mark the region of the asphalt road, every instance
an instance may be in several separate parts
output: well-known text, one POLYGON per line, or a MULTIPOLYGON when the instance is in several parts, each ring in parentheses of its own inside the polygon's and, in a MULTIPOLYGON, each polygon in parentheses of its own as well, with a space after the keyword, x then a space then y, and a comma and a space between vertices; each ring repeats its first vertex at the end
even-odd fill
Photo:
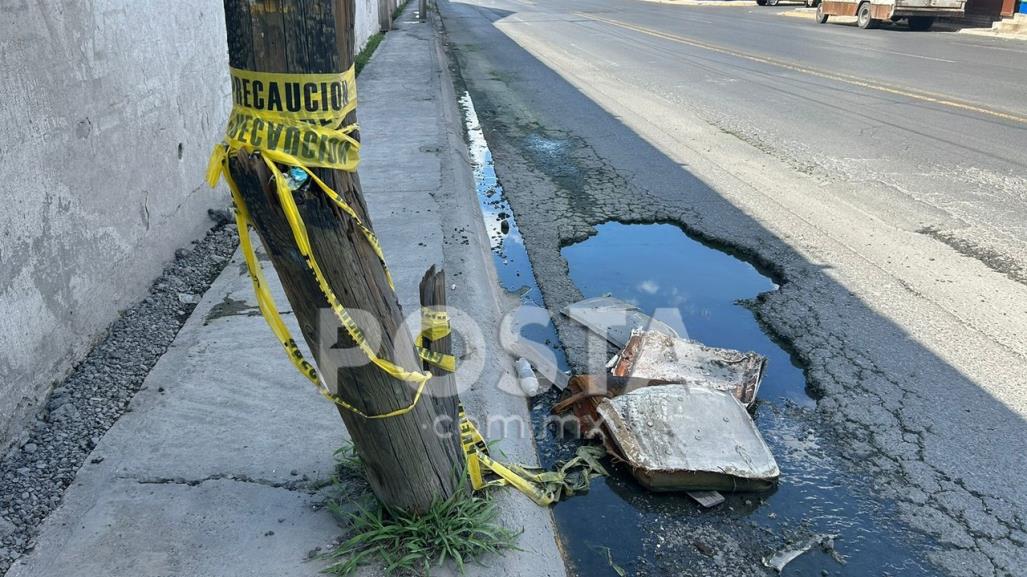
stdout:
MULTIPOLYGON (((915 33, 897 25, 874 31, 783 15, 796 7, 670 5, 633 0, 472 0, 439 2, 449 40, 495 156, 496 169, 518 221, 547 306, 556 308, 579 297, 559 248, 586 238, 604 221, 672 222, 697 236, 728 248, 774 274, 782 285, 754 308, 764 327, 793 351, 817 397, 816 417, 839 435, 838 450, 908 525, 932 539, 925 554, 934 567, 950 575, 1011 575, 1027 564, 1027 496, 1017 480, 1027 476, 1021 445, 1027 437, 1027 183, 1027 43, 942 32, 915 33)), ((575 331, 560 323, 560 335, 575 362, 575 331)))

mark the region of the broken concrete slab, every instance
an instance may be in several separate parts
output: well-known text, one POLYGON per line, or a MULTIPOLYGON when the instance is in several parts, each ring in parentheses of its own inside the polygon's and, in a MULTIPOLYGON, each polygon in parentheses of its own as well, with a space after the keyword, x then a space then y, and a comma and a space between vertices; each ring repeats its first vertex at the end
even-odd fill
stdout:
POLYGON ((694 490, 737 491, 761 491, 773 488, 780 474, 776 461, 752 421, 745 407, 729 393, 699 385, 682 384, 642 388, 600 403, 597 411, 610 438, 638 481, 652 491, 694 490))

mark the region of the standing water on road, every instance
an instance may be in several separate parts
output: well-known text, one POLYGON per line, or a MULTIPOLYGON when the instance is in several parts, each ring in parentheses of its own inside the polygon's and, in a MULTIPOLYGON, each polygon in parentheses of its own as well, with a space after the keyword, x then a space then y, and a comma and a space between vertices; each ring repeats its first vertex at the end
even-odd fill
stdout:
MULTIPOLYGON (((554 514, 572 571, 580 576, 669 575, 773 575, 773 571, 764 567, 761 559, 817 535, 835 535, 835 551, 816 546, 784 567, 783 576, 837 576, 887 575, 913 577, 932 575, 916 552, 927 545, 920 536, 892 521, 887 503, 871 498, 869 480, 840 469, 830 445, 818 431, 811 398, 806 394, 805 377, 786 352, 763 333, 751 312, 741 302, 778 287, 749 264, 687 237, 678 227, 665 224, 630 225, 608 222, 597 227, 597 235, 562 250, 571 279, 585 297, 611 294, 652 314, 656 308, 673 307, 679 310, 689 337, 713 346, 755 351, 769 358, 754 418, 782 471, 779 487, 773 493, 727 495, 726 503, 705 511, 684 494, 655 494, 643 490, 626 470, 614 468, 610 477, 593 480, 591 492, 556 504, 554 514)), ((511 207, 506 198, 470 97, 466 92, 460 99, 478 196, 501 286, 527 303, 543 306, 543 300, 511 207)), ((546 428, 546 415, 556 395, 551 393, 535 399, 532 414, 543 467, 573 454, 578 442, 561 439, 546 428)), ((560 365, 567 366, 554 326, 527 326, 523 336, 552 347, 560 365)))
MULTIPOLYGON (((568 552, 579 575, 619 575, 614 565, 635 574, 669 575, 714 574, 770 574, 772 570, 763 568, 762 558, 816 535, 834 535, 835 550, 817 545, 787 565, 782 574, 799 576, 932 575, 915 551, 926 545, 920 537, 892 521, 887 504, 870 496, 870 480, 842 470, 825 436, 820 436, 802 370, 793 363, 788 353, 763 332, 752 313, 741 302, 778 287, 748 263, 687 237, 680 228, 667 224, 630 225, 612 222, 599 225, 595 236, 562 250, 572 281, 586 298, 608 294, 636 305, 649 315, 662 306, 679 310, 689 337, 712 346, 754 351, 766 356, 768 362, 754 419, 781 467, 779 487, 772 493, 726 495, 726 503, 705 511, 683 494, 653 494, 636 485, 627 471, 618 471, 610 478, 594 484, 591 494, 558 504, 555 511, 568 552)), ((559 442, 551 436, 541 444, 559 442)))
MULTIPOLYGON (((507 291, 518 295, 523 303, 543 307, 543 299, 530 264, 524 243, 511 207, 504 195, 502 186, 497 178, 491 152, 486 141, 470 95, 465 91, 459 100, 464 116, 466 138, 476 186, 476 191, 500 285, 507 291)), ((560 369, 566 369, 565 357, 557 346, 558 338, 552 322, 544 325, 532 323, 521 328, 520 333, 523 337, 552 349, 560 369)))

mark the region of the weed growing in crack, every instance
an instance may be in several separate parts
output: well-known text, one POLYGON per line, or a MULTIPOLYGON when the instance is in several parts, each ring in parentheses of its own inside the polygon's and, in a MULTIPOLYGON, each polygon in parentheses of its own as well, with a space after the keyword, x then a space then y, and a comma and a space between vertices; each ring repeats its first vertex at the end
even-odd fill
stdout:
POLYGON ((363 465, 352 443, 347 442, 333 453, 336 460, 336 476, 341 479, 364 479, 364 472, 363 465))
POLYGON ((497 509, 487 496, 474 495, 465 484, 450 498, 436 502, 426 513, 419 515, 391 509, 376 502, 368 506, 357 506, 356 511, 347 511, 339 501, 329 503, 329 507, 335 514, 349 522, 350 537, 322 557, 334 562, 323 571, 330 574, 344 576, 352 574, 360 566, 371 564, 379 565, 387 575, 429 575, 432 567, 441 565, 451 558, 462 573, 466 563, 473 562, 480 564, 485 556, 516 548, 516 543, 520 533, 496 525, 497 509))
POLYGON ((359 75, 368 62, 379 45, 384 38, 384 33, 379 32, 370 36, 367 41, 364 48, 354 57, 354 63, 355 73, 359 75))

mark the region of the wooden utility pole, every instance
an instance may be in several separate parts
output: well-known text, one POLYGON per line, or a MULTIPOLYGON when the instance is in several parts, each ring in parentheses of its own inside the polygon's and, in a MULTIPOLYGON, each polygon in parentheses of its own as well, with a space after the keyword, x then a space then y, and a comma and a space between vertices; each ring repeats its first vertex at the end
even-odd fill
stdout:
MULTIPOLYGON (((379 415, 411 405, 416 387, 394 378, 373 364, 341 368, 320 352, 334 343, 319 343, 319 314, 329 306, 299 250, 276 195, 272 174, 258 154, 236 153, 229 157, 229 169, 284 288, 303 335, 322 374, 337 374, 337 394, 369 415, 379 415)), ((452 439, 438 434, 433 426, 443 410, 447 412, 439 422, 459 433, 452 403, 434 403, 430 396, 434 379, 418 404, 404 415, 378 420, 367 419, 339 406, 339 411, 363 463, 373 492, 388 507, 424 512, 435 499, 449 497, 455 490, 464 464, 457 433, 452 439)), ((354 49, 354 0, 224 0, 230 66, 237 69, 275 73, 341 73, 352 66, 354 49)), ((292 192, 308 231, 314 255, 335 295, 346 308, 367 311, 379 320, 383 336, 378 355, 410 371, 422 369, 409 334, 400 328, 403 314, 376 253, 354 222, 313 185, 292 192)), ((357 173, 315 168, 314 173, 335 190, 370 227, 357 173)), ((340 348, 355 345, 345 330, 338 330, 340 348)), ((346 123, 356 123, 355 112, 348 115, 346 123)))

